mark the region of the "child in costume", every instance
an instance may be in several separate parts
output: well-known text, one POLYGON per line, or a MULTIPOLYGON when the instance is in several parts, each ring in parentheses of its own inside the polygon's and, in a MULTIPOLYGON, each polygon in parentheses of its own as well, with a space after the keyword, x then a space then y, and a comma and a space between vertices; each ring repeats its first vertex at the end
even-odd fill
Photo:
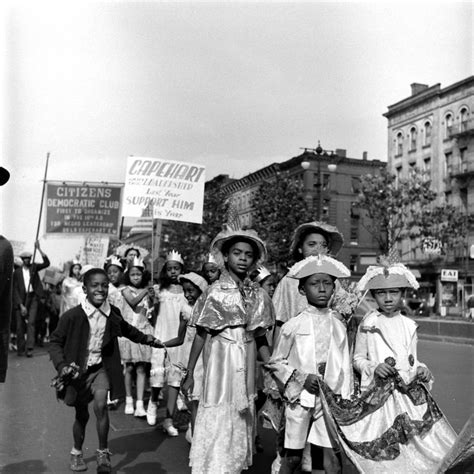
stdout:
MULTIPOLYGON (((259 284, 262 289, 267 293, 270 298, 272 298, 276 287, 276 278, 265 266, 258 266, 250 275, 251 280, 259 284)), ((257 390, 256 409, 257 417, 266 400, 266 396, 264 392, 264 383, 263 362, 261 358, 257 358, 257 367, 256 384, 257 390)), ((255 441, 256 452, 263 452, 263 445, 259 436, 257 433, 255 441)))
POLYGON ((274 313, 270 298, 260 287, 247 277, 253 265, 263 261, 266 255, 266 250, 263 242, 254 231, 227 228, 216 236, 211 245, 211 250, 224 265, 219 279, 210 286, 197 302, 193 310, 192 322, 197 328, 189 359, 188 370, 182 389, 189 394, 196 382, 194 375, 198 358, 209 334, 208 353, 205 365, 203 382, 190 454, 190 463, 193 473, 239 473, 251 466, 255 433, 255 376, 257 351, 268 357, 268 346, 265 334, 274 323, 274 313))
MULTIPOLYGON (((130 323, 133 319, 133 311, 124 298, 121 289, 124 287, 122 283, 124 267, 122 262, 116 255, 107 257, 104 266, 104 268, 107 274, 109 280, 108 299, 109 303, 113 305, 119 309, 124 319, 130 323)), ((109 394, 107 402, 109 409, 116 409, 119 404, 120 400, 111 400, 109 394)), ((126 338, 119 337, 118 341, 120 353, 123 353, 122 345, 126 344, 126 338)))
POLYGON ((146 335, 126 322, 122 317, 119 310, 107 301, 109 283, 105 270, 100 268, 92 268, 83 275, 83 287, 86 297, 82 303, 63 314, 50 338, 49 353, 52 361, 61 378, 73 378, 67 387, 64 400, 67 405, 75 407, 75 419, 73 427, 74 446, 71 452, 70 470, 75 471, 83 471, 88 469, 83 457, 82 448, 89 418, 88 404, 93 401, 99 445, 97 452, 97 473, 110 473, 112 469, 108 447, 109 420, 107 406, 107 393, 110 389, 112 399, 123 397, 125 393, 117 338, 122 336, 140 344, 153 345, 157 343, 152 335, 146 335))
MULTIPOLYGON (((128 266, 124 278, 124 286, 122 289, 123 296, 132 311, 128 311, 123 313, 132 318, 128 322, 145 334, 153 334, 153 328, 150 322, 153 316, 153 289, 147 286, 149 282, 145 278, 145 265, 142 259, 136 257, 128 266)), ((122 360, 125 365, 125 385, 126 389, 125 410, 125 414, 129 414, 138 417, 145 417, 146 413, 144 405, 144 395, 146 379, 146 364, 150 362, 151 358, 151 348, 125 340, 121 343, 120 347, 122 360), (136 405, 134 410, 134 404, 132 388, 133 376, 134 371, 136 374, 136 405)))
POLYGON ((432 382, 431 372, 417 359, 417 348, 416 323, 400 313, 405 288, 417 288, 418 284, 414 276, 404 265, 386 260, 380 266, 370 266, 358 285, 360 291, 371 291, 379 309, 369 311, 360 323, 357 335, 353 360, 354 367, 360 372, 362 393, 352 400, 340 400, 325 384, 319 383, 328 416, 328 424, 332 424, 343 449, 359 472, 370 473, 388 472, 425 473, 438 472, 443 459, 455 442, 456 434, 445 418, 425 385, 432 382))
POLYGON ((81 273, 82 266, 79 261, 73 260, 70 268, 68 276, 64 279, 61 285, 62 291, 62 298, 60 311, 60 315, 66 311, 74 307, 79 303, 73 290, 78 287, 82 288, 81 273))
MULTIPOLYGON (((187 311, 183 310, 181 314, 182 320, 177 337, 168 341, 163 342, 163 346, 167 347, 180 346, 174 355, 175 359, 171 361, 174 365, 178 365, 184 368, 188 362, 191 348, 196 332, 196 328, 188 324, 194 306, 199 297, 207 290, 208 285, 205 279, 195 272, 190 272, 183 275, 179 275, 179 281, 183 288, 184 296, 188 303, 187 311)), ((194 429, 197 412, 198 404, 202 387, 203 367, 203 357, 199 357, 194 370, 194 382, 193 390, 187 394, 187 405, 191 414, 191 420, 186 433, 186 439, 190 444, 192 441, 192 433, 194 429)))
POLYGON ((330 437, 326 425, 319 396, 318 375, 337 393, 346 398, 350 396, 352 389, 352 370, 347 337, 345 326, 328 305, 335 288, 335 279, 350 277, 350 272, 342 263, 326 255, 308 257, 292 266, 287 276, 297 280, 299 290, 308 302, 306 308, 283 325, 268 366, 269 374, 266 380, 267 393, 274 398, 280 396, 285 401, 285 419, 284 450, 279 473, 290 473, 295 471, 301 463, 306 442, 323 447, 324 456, 323 463, 326 472, 340 472, 340 461, 334 450, 334 439, 330 437))
MULTIPOLYGON (((345 242, 343 236, 336 227, 323 222, 316 221, 299 225, 295 230, 290 247, 290 257, 294 262, 298 262, 312 255, 329 255, 335 258, 345 242)), ((275 291, 273 298, 276 314, 276 323, 273 340, 276 341, 282 324, 294 317, 306 308, 307 300, 298 289, 298 281, 287 274, 280 281, 275 291)), ((354 322, 351 318, 353 308, 346 304, 341 307, 337 302, 343 299, 350 301, 347 293, 336 280, 336 289, 329 305, 334 310, 333 315, 341 319, 345 324, 349 324, 349 334, 355 334, 354 322)), ((303 456, 303 471, 312 471, 312 459, 310 454, 311 448, 308 443, 303 456)), ((321 465, 322 451, 313 450, 314 458, 321 465)), ((351 303, 355 306, 355 298, 351 303)), ((278 464, 278 455, 275 463, 278 464)))
MULTIPOLYGON (((155 295, 159 300, 159 310, 154 331, 155 337, 163 341, 178 337, 180 327, 183 327, 183 318, 182 314, 188 311, 188 304, 184 296, 182 287, 179 283, 179 275, 183 273, 184 262, 181 256, 177 251, 173 250, 167 254, 166 261, 161 271, 159 279, 159 286, 154 287, 155 295)), ((147 410, 147 420, 149 425, 156 425, 156 420, 158 397, 162 388, 167 385, 168 389, 167 408, 166 418, 163 423, 163 430, 170 436, 178 436, 178 431, 173 424, 173 419, 183 373, 176 365, 170 364, 170 360, 175 361, 177 357, 178 347, 174 347, 167 350, 161 348, 153 349, 151 361, 150 384, 152 388, 151 396, 147 410)))
POLYGON ((207 259, 204 263, 202 267, 201 273, 206 280, 209 285, 218 280, 220 275, 220 270, 214 257, 210 252, 207 259))
POLYGON ((403 264, 386 265, 370 267, 357 285, 360 291, 370 291, 378 306, 376 310, 370 312, 363 318, 358 330, 353 360, 354 366, 361 376, 361 391, 366 390, 373 381, 375 377, 386 378, 398 373, 407 384, 416 376, 423 382, 432 381, 432 376, 426 365, 418 361, 417 354, 417 324, 411 319, 402 315, 400 311, 403 305, 404 294, 407 288, 418 289, 419 285, 414 276, 403 264), (395 360, 395 366, 386 362, 387 357, 395 360))
MULTIPOLYGON (((290 256, 296 263, 311 255, 329 255, 335 258, 343 244, 343 237, 336 227, 330 225, 322 222, 305 223, 297 227, 292 240, 290 250, 290 256)), ((278 335, 280 326, 298 314, 306 308, 307 304, 307 299, 298 291, 298 281, 291 277, 287 274, 281 279, 276 288, 273 298, 276 314, 275 340, 278 335)), ((341 291, 339 284, 336 291, 341 291)), ((341 318, 340 313, 334 313, 341 318)))

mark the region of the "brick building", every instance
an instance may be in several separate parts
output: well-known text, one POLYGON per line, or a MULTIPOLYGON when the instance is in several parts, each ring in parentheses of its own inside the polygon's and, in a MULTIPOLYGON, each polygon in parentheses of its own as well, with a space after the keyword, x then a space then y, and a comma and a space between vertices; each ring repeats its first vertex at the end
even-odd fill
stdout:
POLYGON ((315 149, 304 148, 302 153, 286 161, 269 165, 245 176, 227 183, 223 188, 226 194, 233 199, 237 206, 242 225, 252 228, 253 199, 261 184, 266 182, 271 183, 272 178, 279 172, 286 172, 289 179, 300 180, 304 185, 305 198, 314 213, 314 220, 321 220, 337 227, 344 236, 345 244, 338 257, 348 266, 356 277, 366 270, 367 264, 372 264, 379 250, 372 237, 362 224, 359 212, 353 205, 357 196, 361 175, 370 173, 376 174, 387 164, 379 160, 368 160, 365 152, 362 159, 350 158, 346 156, 346 150, 340 149, 329 152, 319 147, 315 149))
MULTIPOLYGON (((437 194, 437 204, 451 204, 470 216, 474 216, 474 75, 444 88, 439 83, 432 86, 415 83, 411 85, 411 95, 388 107, 388 111, 384 115, 388 120, 388 169, 399 177, 406 176, 414 166, 425 171, 432 182, 432 188, 437 194)), ((414 240, 403 241, 401 249, 407 263, 420 269, 423 284, 432 293, 436 293, 439 307, 451 306, 453 313, 462 310, 468 295, 473 294, 474 261, 469 257, 474 245, 474 228, 470 228, 462 245, 457 248, 449 249, 447 255, 439 255, 426 253, 421 242, 414 240), (454 293, 443 303, 443 284, 441 276, 443 269, 455 270, 458 274, 458 282, 449 290, 454 293)))

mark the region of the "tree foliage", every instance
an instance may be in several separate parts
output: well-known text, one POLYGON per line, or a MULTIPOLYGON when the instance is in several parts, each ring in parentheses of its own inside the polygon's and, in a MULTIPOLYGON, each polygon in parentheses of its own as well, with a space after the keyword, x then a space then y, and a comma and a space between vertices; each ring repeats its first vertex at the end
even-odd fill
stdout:
POLYGON ((408 178, 399 179, 393 174, 389 173, 386 169, 382 169, 379 175, 368 174, 361 176, 361 184, 357 202, 358 207, 364 210, 363 224, 373 236, 382 254, 387 254, 394 245, 405 238, 415 238, 421 236, 420 225, 424 214, 436 198, 436 193, 430 189, 431 181, 425 179, 425 176, 416 169, 411 172, 408 178))
POLYGON ((463 244, 469 228, 473 221, 466 213, 451 205, 435 205, 436 193, 431 190, 431 181, 426 179, 424 174, 417 170, 413 170, 408 178, 397 180, 396 176, 383 169, 379 175, 365 175, 361 177, 361 186, 357 201, 357 205, 365 211, 364 224, 377 242, 381 252, 385 254, 398 242, 406 238, 420 239, 420 246, 424 238, 435 239, 440 242, 443 252, 447 254, 447 250, 463 244))
POLYGON ((420 236, 422 239, 426 238, 435 239, 439 241, 441 245, 441 250, 443 254, 448 254, 450 250, 466 245, 466 238, 470 226, 474 225, 474 217, 470 216, 466 213, 451 205, 445 204, 446 205, 436 206, 431 209, 426 209, 422 215, 419 224, 420 236))
POLYGON ((277 173, 275 177, 268 181, 263 182, 259 187, 253 199, 252 205, 254 209, 252 216, 252 226, 266 243, 269 256, 269 263, 285 266, 288 264, 289 250, 292 235, 297 225, 313 220, 312 214, 304 197, 303 182, 289 178, 287 173, 277 173))
POLYGON ((199 270, 205 258, 209 251, 211 241, 222 229, 228 207, 228 203, 224 194, 217 186, 215 189, 207 189, 204 195, 203 212, 203 220, 202 224, 191 223, 176 221, 165 221, 161 235, 167 235, 166 242, 162 237, 161 248, 162 254, 172 249, 179 251, 183 257, 187 269, 192 270, 199 270))

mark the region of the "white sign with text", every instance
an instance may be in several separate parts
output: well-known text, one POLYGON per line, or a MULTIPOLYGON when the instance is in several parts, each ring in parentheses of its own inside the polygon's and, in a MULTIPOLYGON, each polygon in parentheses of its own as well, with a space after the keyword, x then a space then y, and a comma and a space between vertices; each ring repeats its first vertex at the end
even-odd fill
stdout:
POLYGON ((202 218, 204 195, 205 173, 205 167, 198 164, 153 158, 129 157, 127 163, 122 211, 123 216, 132 217, 141 217, 145 215, 153 215, 154 218, 198 223, 202 223, 202 218))
POLYGON ((457 282, 458 280, 458 270, 448 269, 441 269, 441 281, 448 282, 457 282))

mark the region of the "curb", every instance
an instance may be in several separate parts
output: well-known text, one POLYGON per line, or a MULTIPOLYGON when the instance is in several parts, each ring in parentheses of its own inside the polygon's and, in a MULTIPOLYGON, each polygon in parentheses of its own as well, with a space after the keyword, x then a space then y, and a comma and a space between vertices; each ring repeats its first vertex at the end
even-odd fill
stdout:
POLYGON ((422 340, 438 342, 457 344, 468 345, 474 346, 474 340, 470 338, 453 337, 440 335, 436 335, 428 334, 418 333, 418 341, 422 340))

